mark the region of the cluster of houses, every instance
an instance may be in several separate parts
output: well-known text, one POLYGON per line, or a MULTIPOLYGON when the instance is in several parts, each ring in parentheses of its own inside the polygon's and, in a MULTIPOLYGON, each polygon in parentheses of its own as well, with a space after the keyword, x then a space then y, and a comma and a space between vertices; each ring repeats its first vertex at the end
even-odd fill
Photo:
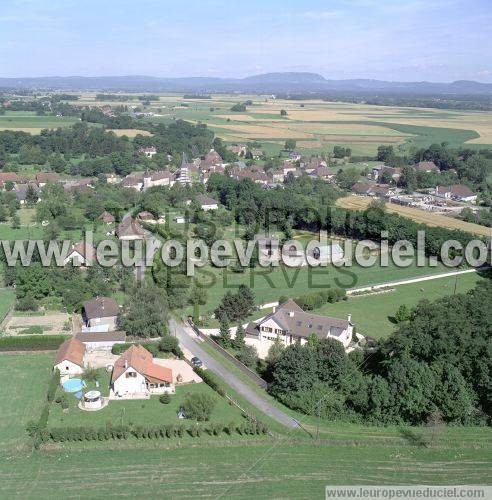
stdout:
MULTIPOLYGON (((477 195, 467 186, 459 184, 448 186, 437 186, 434 188, 426 190, 427 199, 423 199, 422 193, 417 193, 402 195, 403 190, 398 188, 397 185, 402 175, 402 169, 391 167, 384 165, 379 165, 372 168, 366 180, 357 182, 352 185, 351 190, 354 194, 365 196, 385 198, 393 202, 405 205, 416 206, 430 210, 439 210, 443 209, 453 211, 452 202, 463 203, 476 203, 477 195)), ((412 166, 416 172, 434 173, 438 173, 441 171, 433 161, 422 161, 412 166)), ((456 209, 464 207, 455 206, 456 209)))
MULTIPOLYGON (((82 315, 83 323, 81 331, 60 345, 52 368, 59 370, 62 382, 67 379, 82 375, 87 368, 91 367, 91 353, 110 353, 113 345, 125 343, 126 339, 125 333, 117 330, 120 309, 116 301, 109 297, 97 297, 84 303, 82 315)), ((119 357, 106 366, 107 371, 111 371, 110 386, 110 399, 136 399, 147 398, 152 394, 174 393, 175 389, 175 382, 172 369, 155 363, 152 354, 146 349, 139 345, 133 345, 119 357)))
POLYGON ((91 177, 74 179, 62 179, 58 173, 54 172, 39 172, 32 179, 23 177, 15 172, 0 172, 0 189, 10 190, 15 194, 17 199, 22 206, 30 196, 37 201, 40 201, 43 187, 50 183, 58 183, 62 185, 65 191, 75 193, 83 193, 93 189, 96 179, 91 177))

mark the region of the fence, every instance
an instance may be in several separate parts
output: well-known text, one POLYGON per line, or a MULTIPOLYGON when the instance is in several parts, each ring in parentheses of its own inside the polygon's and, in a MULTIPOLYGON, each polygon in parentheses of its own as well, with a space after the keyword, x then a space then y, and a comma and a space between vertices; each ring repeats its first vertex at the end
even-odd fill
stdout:
POLYGON ((263 389, 267 389, 267 382, 260 377, 252 370, 242 363, 216 342, 208 336, 204 334, 196 327, 191 319, 188 319, 188 322, 197 335, 204 340, 210 345, 218 352, 225 357, 247 376, 256 384, 263 389))

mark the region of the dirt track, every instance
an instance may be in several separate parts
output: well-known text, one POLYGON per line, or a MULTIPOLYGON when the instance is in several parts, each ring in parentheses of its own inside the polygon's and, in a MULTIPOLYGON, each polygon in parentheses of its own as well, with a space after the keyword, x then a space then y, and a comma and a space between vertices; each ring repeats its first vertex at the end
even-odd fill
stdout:
MULTIPOLYGON (((476 224, 470 223, 456 219, 447 216, 421 210, 416 208, 403 206, 386 202, 386 207, 389 212, 393 212, 418 222, 426 224, 430 226, 452 229, 457 229, 479 235, 492 237, 492 229, 476 224)), ((338 206, 352 210, 363 210, 369 206, 373 199, 368 197, 363 197, 351 195, 337 200, 338 206)))

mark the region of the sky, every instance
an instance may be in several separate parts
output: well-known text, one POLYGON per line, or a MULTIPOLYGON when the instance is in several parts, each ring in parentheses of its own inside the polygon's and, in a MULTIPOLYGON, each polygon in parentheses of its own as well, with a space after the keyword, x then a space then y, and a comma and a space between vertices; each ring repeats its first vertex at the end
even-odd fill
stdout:
POLYGON ((492 83, 492 0, 158 0, 0 0, 0 77, 144 75, 166 77, 200 76, 241 77, 276 71, 316 72, 329 79, 367 78, 394 81, 452 81, 463 79, 492 83))

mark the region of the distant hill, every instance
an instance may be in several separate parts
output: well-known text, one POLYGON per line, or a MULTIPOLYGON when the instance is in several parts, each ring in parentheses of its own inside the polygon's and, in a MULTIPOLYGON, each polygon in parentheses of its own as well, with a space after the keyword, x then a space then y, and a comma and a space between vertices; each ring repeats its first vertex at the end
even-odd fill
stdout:
POLYGON ((254 75, 242 79, 199 77, 177 78, 166 78, 147 76, 119 76, 85 77, 78 76, 62 77, 0 78, 0 88, 76 90, 127 91, 168 91, 201 93, 212 92, 247 92, 270 93, 310 93, 337 92, 361 94, 389 94, 398 95, 402 94, 421 95, 492 95, 492 84, 464 80, 447 83, 419 82, 394 82, 378 80, 364 79, 330 80, 316 73, 293 72, 254 75))

